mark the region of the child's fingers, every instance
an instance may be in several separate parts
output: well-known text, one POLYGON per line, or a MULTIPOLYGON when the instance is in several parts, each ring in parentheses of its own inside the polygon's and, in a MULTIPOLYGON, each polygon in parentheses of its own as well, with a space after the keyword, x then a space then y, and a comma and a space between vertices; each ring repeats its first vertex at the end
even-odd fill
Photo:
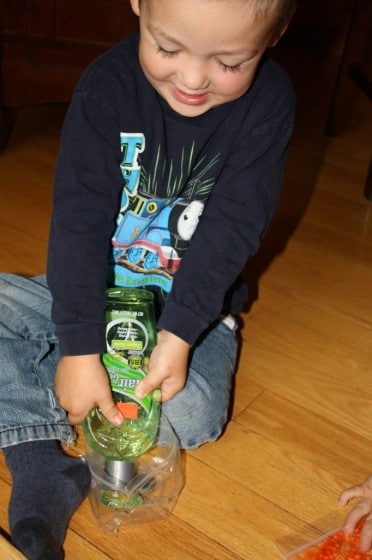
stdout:
POLYGON ((89 410, 87 410, 87 411, 79 413, 71 413, 73 412, 68 413, 68 418, 69 422, 72 426, 76 426, 82 424, 82 423, 89 412, 89 410))
POLYGON ((362 499, 350 512, 347 516, 344 525, 344 529, 347 534, 349 534, 353 532, 358 522, 364 517, 371 513, 371 505, 366 499, 362 499))
POLYGON ((184 381, 176 378, 174 379, 169 378, 164 381, 161 386, 162 401, 167 401, 171 399, 179 392, 183 389, 184 385, 184 381))
POLYGON ((152 391, 160 387, 161 391, 162 399, 164 402, 171 399, 176 394, 183 388, 184 382, 176 377, 169 377, 165 379, 161 377, 151 376, 149 375, 139 383, 136 388, 135 393, 138 398, 143 398, 147 394, 152 391))
POLYGON ((356 498, 363 498, 364 494, 364 490, 363 485, 357 485, 352 487, 351 487, 343 491, 339 499, 339 503, 341 506, 345 506, 351 499, 356 498))
POLYGON ((138 398, 144 398, 147 394, 160 387, 164 377, 156 375, 150 374, 143 379, 139 382, 135 389, 135 393, 138 398))
POLYGON ((370 516, 368 517, 367 517, 364 525, 360 535, 360 539, 359 548, 360 552, 365 553, 367 553, 372 547, 372 517, 370 516))

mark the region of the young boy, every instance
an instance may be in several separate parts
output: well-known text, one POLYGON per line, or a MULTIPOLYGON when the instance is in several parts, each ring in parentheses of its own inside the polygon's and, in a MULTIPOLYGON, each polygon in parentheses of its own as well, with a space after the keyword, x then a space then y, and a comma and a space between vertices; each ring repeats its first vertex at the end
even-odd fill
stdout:
POLYGON ((293 125, 295 98, 288 75, 265 54, 284 33, 294 9, 294 0, 131 0, 131 6, 140 19, 140 34, 129 37, 95 61, 84 74, 75 91, 64 124, 56 173, 47 276, 30 280, 6 274, 1 279, 2 354, 7 362, 4 398, 6 405, 1 415, 1 443, 14 480, 9 516, 13 543, 31 559, 59 558, 68 520, 86 493, 90 479, 84 464, 62 455, 56 443, 74 439, 72 426, 81 423, 91 408, 98 406, 110 421, 119 426, 124 420, 112 400, 108 379, 99 357, 105 349, 104 332, 105 288, 109 285, 149 288, 155 293, 158 310, 158 339, 149 364, 149 376, 136 387, 138 397, 160 386, 164 412, 184 448, 190 449, 218 438, 226 422, 237 349, 235 314, 241 310, 247 294, 240 274, 249 256, 256 252, 277 205, 293 125))

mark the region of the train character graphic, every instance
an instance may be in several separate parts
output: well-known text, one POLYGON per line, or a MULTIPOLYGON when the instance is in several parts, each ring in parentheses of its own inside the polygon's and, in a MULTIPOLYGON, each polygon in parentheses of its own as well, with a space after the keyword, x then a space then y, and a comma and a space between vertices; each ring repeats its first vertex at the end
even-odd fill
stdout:
POLYGON ((112 240, 114 262, 135 271, 146 273, 155 272, 171 278, 178 268, 183 254, 187 248, 203 211, 204 205, 200 200, 186 200, 182 198, 166 199, 155 198, 145 193, 137 193, 133 198, 129 206, 119 219, 118 227, 112 240))

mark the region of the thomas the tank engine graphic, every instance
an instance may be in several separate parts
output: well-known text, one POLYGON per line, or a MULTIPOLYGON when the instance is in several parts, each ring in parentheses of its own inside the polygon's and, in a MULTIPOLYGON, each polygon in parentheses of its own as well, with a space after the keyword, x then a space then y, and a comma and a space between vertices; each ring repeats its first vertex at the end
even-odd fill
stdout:
POLYGON ((155 198, 145 193, 137 193, 126 211, 121 217, 115 235, 112 240, 114 261, 135 271, 146 273, 155 272, 170 277, 176 272, 182 257, 196 228, 204 205, 200 200, 186 200, 181 198, 171 199, 165 199, 155 198))

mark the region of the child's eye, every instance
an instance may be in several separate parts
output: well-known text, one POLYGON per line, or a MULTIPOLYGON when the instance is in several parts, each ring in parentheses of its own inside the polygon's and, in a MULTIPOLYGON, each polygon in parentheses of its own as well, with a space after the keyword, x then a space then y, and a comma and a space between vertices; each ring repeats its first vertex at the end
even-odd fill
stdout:
POLYGON ((218 60, 217 62, 222 69, 223 71, 230 72, 237 72, 241 70, 242 64, 231 65, 227 65, 218 60))
POLYGON ((174 57, 177 53, 177 51, 170 51, 165 49, 158 44, 156 46, 157 53, 158 51, 162 56, 172 58, 170 57, 174 57))

